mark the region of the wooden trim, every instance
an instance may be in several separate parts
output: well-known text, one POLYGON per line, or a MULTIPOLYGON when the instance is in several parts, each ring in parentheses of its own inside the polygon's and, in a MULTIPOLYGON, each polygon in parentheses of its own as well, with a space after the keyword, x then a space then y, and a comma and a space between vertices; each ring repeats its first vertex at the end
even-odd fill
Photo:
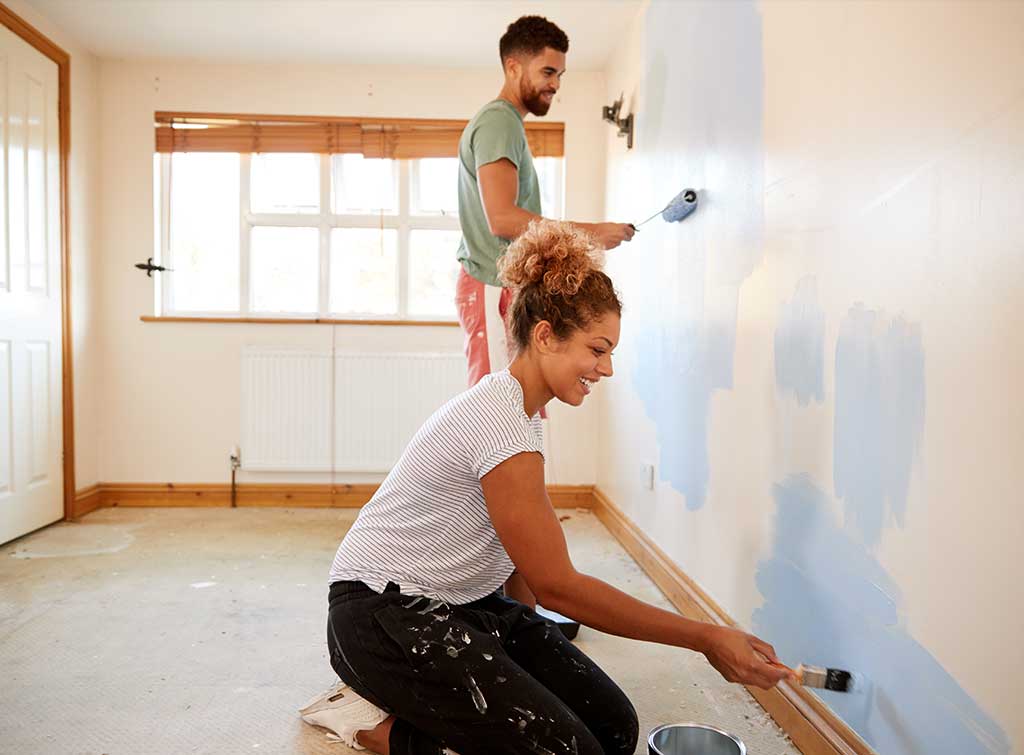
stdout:
POLYGON ((58 117, 59 125, 61 245, 62 330, 63 470, 63 486, 64 518, 74 518, 76 505, 75 478, 72 312, 70 258, 69 173, 69 159, 71 135, 70 92, 70 55, 50 39, 10 10, 6 5, 0 3, 0 23, 58 65, 58 117))
POLYGON ((593 505, 593 485, 547 485, 547 492, 553 508, 570 508, 591 509, 593 505))
POLYGON ((263 318, 241 317, 201 317, 179 316, 154 316, 142 315, 139 319, 144 322, 210 323, 285 324, 295 324, 304 325, 317 324, 340 325, 410 326, 449 327, 459 327, 459 322, 452 320, 347 319, 315 318, 263 318))
MULTIPOLYGON (((379 486, 373 483, 363 484, 334 484, 241 483, 236 486, 236 506, 244 507, 359 508, 371 498, 379 486)), ((230 485, 226 483, 101 483, 93 487, 97 489, 99 501, 93 509, 101 507, 230 507, 230 485)), ((549 485, 548 492, 554 508, 591 508, 593 488, 588 485, 549 485)))
POLYGON ((102 507, 102 488, 98 483, 76 492, 73 509, 69 519, 77 519, 102 507))
MULTIPOLYGON (((377 488, 376 484, 354 485, 304 484, 248 484, 236 485, 236 505, 240 507, 295 507, 340 508, 359 507, 368 501, 377 488)), ((226 507, 231 505, 230 485, 226 483, 179 484, 175 483, 105 483, 101 485, 103 506, 146 507, 226 507)))
POLYGON ((70 55, 41 32, 17 15, 4 4, 0 2, 0 23, 5 26, 48 58, 56 62, 58 66, 67 65, 70 61, 70 55))
POLYGON ((102 483, 102 507, 210 507, 230 505, 230 486, 225 484, 125 483, 102 483))
MULTIPOLYGON (((600 489, 595 487, 593 508, 595 514, 680 612, 687 617, 720 625, 735 626, 735 622, 641 529, 622 512, 600 489)), ((776 689, 766 691, 753 687, 746 688, 789 736, 804 755, 875 755, 874 751, 818 698, 803 688, 783 682, 776 689)))

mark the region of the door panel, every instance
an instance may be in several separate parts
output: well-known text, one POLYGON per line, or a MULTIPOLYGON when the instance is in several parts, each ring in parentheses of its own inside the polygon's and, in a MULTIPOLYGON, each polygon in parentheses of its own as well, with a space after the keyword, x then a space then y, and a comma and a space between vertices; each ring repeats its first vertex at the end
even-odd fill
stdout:
POLYGON ((63 518, 62 368, 60 258, 60 160, 58 110, 58 66, 6 28, 0 27, 0 226, 0 544, 63 518))

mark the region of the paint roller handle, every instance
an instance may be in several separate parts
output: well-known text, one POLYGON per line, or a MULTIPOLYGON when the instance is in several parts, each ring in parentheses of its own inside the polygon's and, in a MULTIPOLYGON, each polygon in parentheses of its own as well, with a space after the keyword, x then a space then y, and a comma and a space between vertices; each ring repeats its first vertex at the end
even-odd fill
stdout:
POLYGON ((634 224, 630 224, 636 232, 640 226, 642 226, 661 214, 663 210, 659 210, 644 220, 639 223, 634 224))

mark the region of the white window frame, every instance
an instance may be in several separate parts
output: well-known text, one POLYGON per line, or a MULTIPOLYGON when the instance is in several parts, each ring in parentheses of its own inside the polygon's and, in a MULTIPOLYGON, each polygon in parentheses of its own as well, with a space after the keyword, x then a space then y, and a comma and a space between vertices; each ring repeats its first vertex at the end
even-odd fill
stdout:
MULTIPOLYGON (((239 212, 239 307, 237 311, 223 312, 171 310, 166 305, 171 301, 173 280, 170 275, 162 275, 154 311, 159 316, 209 318, 318 319, 421 321, 457 321, 454 305, 450 314, 418 315, 409 313, 409 263, 410 235, 413 230, 461 230, 457 213, 412 214, 413 183, 418 180, 418 161, 414 159, 396 160, 399 207, 397 213, 337 214, 333 212, 331 197, 333 155, 319 155, 320 213, 256 213, 251 211, 250 198, 252 154, 240 153, 239 212), (262 312, 252 310, 249 269, 251 231, 256 227, 292 227, 317 228, 319 233, 319 280, 316 312, 262 312), (396 313, 338 313, 330 311, 330 236, 332 230, 349 228, 392 229, 397 231, 396 313)), ((171 153, 161 153, 153 163, 159 174, 154 177, 154 190, 160 193, 154 200, 159 209, 159 224, 155 234, 158 264, 165 260, 174 268, 170 252, 170 197, 171 153)), ((555 206, 545 213, 546 217, 561 218, 564 199, 564 159, 556 159, 555 164, 557 187, 555 206)), ((456 250, 452 249, 453 265, 456 250)))
POLYGON ((543 215, 549 219, 564 220, 565 191, 564 170, 564 157, 559 157, 555 158, 534 158, 535 171, 539 160, 550 160, 554 168, 554 176, 556 183, 556 189, 554 199, 554 205, 550 207, 543 206, 543 215))

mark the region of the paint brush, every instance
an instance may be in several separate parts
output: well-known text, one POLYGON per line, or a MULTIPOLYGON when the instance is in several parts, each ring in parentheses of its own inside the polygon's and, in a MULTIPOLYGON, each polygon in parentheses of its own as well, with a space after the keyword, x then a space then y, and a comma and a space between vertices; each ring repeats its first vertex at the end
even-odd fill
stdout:
POLYGON ((853 692, 856 687, 856 676, 849 671, 833 668, 824 668, 815 666, 800 664, 795 670, 796 679, 805 687, 817 688, 840 692, 853 692))
POLYGON ((768 663, 774 666, 785 669, 790 672, 789 680, 798 682, 802 686, 840 692, 854 692, 863 688, 864 684, 859 675, 842 669, 817 667, 800 663, 795 669, 787 666, 779 661, 769 659, 759 653, 768 663))

